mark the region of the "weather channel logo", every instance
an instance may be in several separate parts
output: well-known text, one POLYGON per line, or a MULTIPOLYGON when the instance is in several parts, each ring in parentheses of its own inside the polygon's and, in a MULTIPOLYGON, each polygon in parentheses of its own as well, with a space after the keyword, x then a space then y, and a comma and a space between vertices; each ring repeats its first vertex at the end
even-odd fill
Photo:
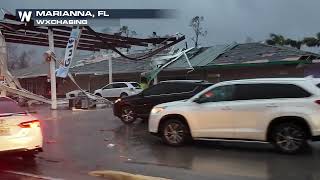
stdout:
POLYGON ((17 16, 21 22, 23 22, 28 23, 33 22, 34 25, 41 26, 48 26, 69 25, 88 25, 88 21, 95 18, 95 17, 99 18, 100 17, 108 17, 110 16, 106 10, 17 10, 17 16))
POLYGON ((76 26, 91 25, 95 22, 100 22, 104 27, 107 22, 109 26, 112 21, 116 20, 115 24, 120 24, 120 19, 142 19, 165 18, 171 18, 174 13, 174 10, 162 9, 17 9, 16 14, 17 20, 26 23, 32 23, 36 26, 58 26, 65 25, 76 26))

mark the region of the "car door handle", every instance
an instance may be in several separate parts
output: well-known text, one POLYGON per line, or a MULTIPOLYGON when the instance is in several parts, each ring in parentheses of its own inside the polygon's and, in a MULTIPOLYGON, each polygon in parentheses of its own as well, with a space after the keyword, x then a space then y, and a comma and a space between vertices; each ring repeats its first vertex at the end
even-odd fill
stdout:
POLYGON ((222 107, 221 110, 231 110, 231 108, 229 107, 222 107))

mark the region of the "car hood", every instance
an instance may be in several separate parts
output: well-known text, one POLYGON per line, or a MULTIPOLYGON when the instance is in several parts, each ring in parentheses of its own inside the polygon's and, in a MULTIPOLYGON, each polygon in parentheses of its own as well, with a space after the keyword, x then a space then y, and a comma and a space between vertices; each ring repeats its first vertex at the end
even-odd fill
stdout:
POLYGON ((97 89, 93 92, 97 92, 101 91, 101 89, 97 89))
POLYGON ((184 105, 189 104, 187 100, 178 100, 180 101, 176 101, 160 104, 156 106, 159 107, 165 107, 163 106, 167 107, 180 106, 184 105))
POLYGON ((129 101, 137 99, 140 99, 141 97, 139 93, 137 94, 131 95, 120 99, 123 101, 129 101))

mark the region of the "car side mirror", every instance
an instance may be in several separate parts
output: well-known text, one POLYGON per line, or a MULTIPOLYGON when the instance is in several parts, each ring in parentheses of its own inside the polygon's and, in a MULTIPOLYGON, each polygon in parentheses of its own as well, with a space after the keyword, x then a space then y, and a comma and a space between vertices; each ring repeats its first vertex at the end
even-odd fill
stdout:
POLYGON ((195 99, 194 102, 200 104, 205 102, 203 98, 199 97, 195 99))
POLYGON ((193 102, 200 104, 201 102, 200 98, 199 97, 195 99, 194 100, 193 102))

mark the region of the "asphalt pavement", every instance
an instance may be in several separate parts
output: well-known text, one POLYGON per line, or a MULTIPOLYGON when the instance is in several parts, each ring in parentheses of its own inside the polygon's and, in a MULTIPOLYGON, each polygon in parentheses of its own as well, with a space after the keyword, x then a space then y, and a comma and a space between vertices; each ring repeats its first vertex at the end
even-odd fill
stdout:
POLYGON ((17 157, 0 156, 0 179, 19 180, 50 179, 54 180, 63 179, 75 179, 79 180, 102 179, 88 175, 89 172, 99 170, 112 170, 179 180, 192 180, 196 179, 207 180, 240 180, 244 179, 255 180, 281 180, 285 179, 296 180, 320 180, 320 143, 312 143, 311 151, 297 155, 285 155, 276 153, 269 144, 230 143, 214 142, 198 142, 182 147, 176 148, 165 146, 158 138, 154 137, 147 132, 147 123, 140 122, 130 125, 124 125, 118 118, 114 117, 110 108, 91 110, 57 110, 51 111, 48 106, 39 106, 35 109, 39 112, 34 115, 42 121, 44 137, 44 152, 37 155, 35 162, 27 162, 17 157))

